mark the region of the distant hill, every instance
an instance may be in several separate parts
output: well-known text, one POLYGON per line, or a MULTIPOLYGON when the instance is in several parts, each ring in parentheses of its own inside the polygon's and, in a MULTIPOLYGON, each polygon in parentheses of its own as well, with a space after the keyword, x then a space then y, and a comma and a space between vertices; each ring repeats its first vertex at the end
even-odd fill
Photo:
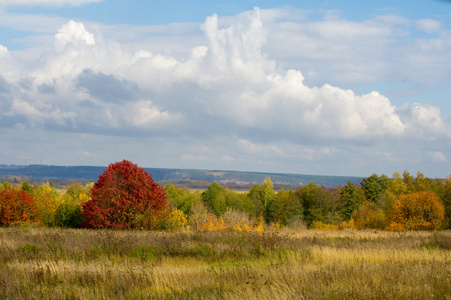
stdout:
MULTIPOLYGON (((309 175, 295 174, 271 173, 231 171, 211 170, 181 169, 145 168, 152 176, 154 180, 162 184, 169 182, 198 181, 198 182, 211 183, 215 181, 222 184, 233 185, 246 185, 256 183, 261 183, 266 177, 270 177, 273 183, 285 186, 294 186, 305 185, 312 182, 318 185, 329 186, 333 187, 341 184, 345 185, 349 181, 357 183, 361 183, 362 177, 338 176, 309 175)), ((0 165, 0 178, 5 179, 16 176, 31 181, 73 180, 96 181, 106 168, 98 166, 63 166, 41 165, 0 165)))

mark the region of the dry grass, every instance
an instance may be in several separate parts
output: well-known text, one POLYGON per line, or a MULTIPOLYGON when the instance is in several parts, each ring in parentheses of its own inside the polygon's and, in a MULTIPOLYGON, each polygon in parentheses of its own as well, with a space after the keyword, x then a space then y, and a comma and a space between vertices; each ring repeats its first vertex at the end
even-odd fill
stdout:
POLYGON ((401 233, 366 231, 315 231, 311 230, 257 233, 249 232, 184 232, 172 233, 133 231, 120 231, 68 230, 30 227, 32 228, 0 228, 0 299, 220 299, 406 299, 451 299, 451 232, 409 232, 401 233))

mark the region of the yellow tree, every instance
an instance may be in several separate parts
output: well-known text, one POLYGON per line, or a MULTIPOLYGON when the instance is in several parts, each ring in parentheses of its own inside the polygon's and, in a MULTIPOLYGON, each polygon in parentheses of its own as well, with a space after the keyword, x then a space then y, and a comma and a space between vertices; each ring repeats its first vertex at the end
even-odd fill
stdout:
POLYGON ((402 195, 394 202, 390 215, 391 227, 395 227, 397 228, 401 227, 408 230, 436 230, 440 228, 445 218, 445 210, 443 205, 436 194, 432 192, 417 192, 413 193, 402 195))
POLYGON ((39 187, 36 191, 35 196, 35 200, 39 213, 40 219, 43 224, 47 226, 55 226, 55 218, 56 212, 61 202, 61 198, 57 191, 51 187, 48 182, 39 187))

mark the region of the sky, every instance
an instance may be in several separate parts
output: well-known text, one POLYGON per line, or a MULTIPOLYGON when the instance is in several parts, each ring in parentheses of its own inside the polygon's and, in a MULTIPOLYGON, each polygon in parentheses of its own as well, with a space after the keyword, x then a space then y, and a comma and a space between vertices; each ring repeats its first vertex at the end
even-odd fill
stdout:
POLYGON ((350 0, 283 1, 219 0, 198 1, 108 0, 0 0, 0 164, 94 165, 103 166, 126 159, 144 167, 250 171, 322 175, 369 176, 374 173, 390 175, 407 170, 414 176, 420 170, 425 176, 445 178, 451 171, 451 1, 439 0, 360 1, 350 0))

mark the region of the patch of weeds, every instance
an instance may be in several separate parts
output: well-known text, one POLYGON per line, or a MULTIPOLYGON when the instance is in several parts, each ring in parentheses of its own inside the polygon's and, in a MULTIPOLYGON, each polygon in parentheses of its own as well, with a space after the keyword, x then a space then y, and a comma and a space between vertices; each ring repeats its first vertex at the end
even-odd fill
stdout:
POLYGON ((46 246, 47 249, 46 250, 53 256, 51 257, 60 258, 67 258, 67 253, 65 249, 60 245, 57 245, 53 243, 51 243, 46 246))
POLYGON ((444 233, 435 232, 432 237, 434 243, 441 249, 447 250, 451 250, 451 235, 447 234, 443 232, 444 233))
POLYGON ((424 248, 428 250, 433 250, 438 248, 438 244, 437 246, 434 242, 421 242, 420 247, 420 248, 424 248))
POLYGON ((92 248, 91 249, 88 253, 88 258, 92 259, 93 260, 99 259, 104 253, 103 252, 102 247, 98 246, 96 246, 92 248))
POLYGON ((334 240, 342 243, 347 243, 354 242, 354 238, 347 236, 343 237, 335 237, 334 240))
POLYGON ((35 244, 27 244, 25 245, 20 247, 19 250, 19 251, 25 258, 30 259, 34 259, 41 254, 42 247, 35 244))
POLYGON ((210 247, 206 245, 199 245, 189 250, 188 251, 189 254, 193 256, 198 256, 206 258, 210 258, 210 257, 214 256, 214 250, 210 247))
POLYGON ((130 255, 133 257, 138 258, 144 261, 148 260, 152 260, 156 258, 161 256, 165 251, 159 247, 157 246, 145 246, 141 245, 134 248, 130 250, 130 255))

